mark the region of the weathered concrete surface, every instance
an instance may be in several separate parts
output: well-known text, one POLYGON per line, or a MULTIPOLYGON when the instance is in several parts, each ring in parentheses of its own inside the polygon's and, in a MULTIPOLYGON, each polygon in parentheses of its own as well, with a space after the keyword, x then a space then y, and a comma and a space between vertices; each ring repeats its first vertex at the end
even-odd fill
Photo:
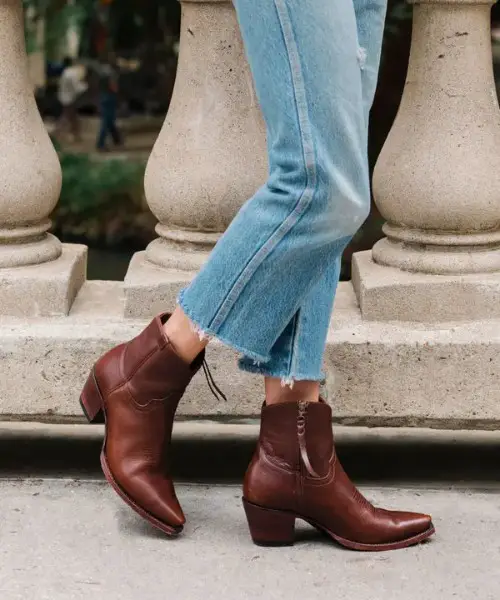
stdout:
POLYGON ((498 190, 500 186, 500 121, 492 65, 490 25, 490 2, 475 0, 465 3, 461 0, 414 1, 412 45, 406 84, 396 119, 377 162, 373 180, 374 200, 389 225, 383 228, 387 237, 373 247, 373 257, 377 263, 411 271, 439 274, 485 273, 500 270, 498 190))
MULTIPOLYGON (((498 377, 500 370, 500 320, 467 323, 447 323, 428 325, 409 323, 372 323, 362 320, 351 284, 340 284, 325 359, 328 378, 323 392, 334 405, 335 418, 345 424, 402 425, 465 428, 495 428, 500 422, 500 387, 498 377)), ((104 351, 136 334, 147 322, 123 318, 124 295, 122 283, 91 282, 84 285, 68 318, 22 319, 0 317, 0 415, 30 418, 35 415, 53 419, 66 416, 81 417, 78 394, 93 363, 104 351)), ((228 403, 217 401, 210 393, 202 376, 198 374, 181 406, 181 414, 200 416, 246 416, 259 414, 262 395, 262 382, 260 378, 239 372, 236 367, 235 353, 215 342, 209 349, 208 358, 215 377, 229 397, 228 403)))
MULTIPOLYGON (((0 310, 3 315, 9 315, 19 317, 35 317, 66 316, 69 312, 74 300, 86 279, 87 261, 87 246, 72 244, 63 244, 60 256, 54 260, 47 262, 12 268, 0 268, 0 310)), ((13 261, 16 251, 15 244, 2 246, 0 233, 0 255, 12 254, 13 261)))
MULTIPOLYGON (((194 278, 197 269, 193 267, 190 271, 185 264, 182 268, 162 269, 146 259, 145 252, 137 252, 131 259, 124 283, 124 292, 125 302, 124 313, 127 318, 146 319, 164 311, 166 306, 171 307, 175 306, 179 292, 194 278)), ((192 260, 194 256, 202 255, 207 259, 208 253, 193 251, 187 254, 181 250, 177 252, 180 262, 183 258, 192 260)))
POLYGON ((438 534, 432 541, 418 547, 390 553, 362 554, 343 550, 308 528, 301 529, 295 547, 266 549, 254 546, 250 541, 240 501, 240 487, 178 486, 178 492, 189 521, 184 535, 178 540, 169 540, 152 530, 121 503, 104 483, 92 481, 38 480, 0 480, 0 504, 2 508, 2 529, 0 535, 0 592, 3 600, 103 600, 160 600, 166 598, 193 600, 254 600, 258 598, 273 600, 311 600, 329 598, 345 598, 351 600, 420 600, 424 598, 448 600, 496 600, 498 596, 498 554, 500 546, 500 511, 497 494, 448 489, 397 490, 382 488, 364 490, 371 499, 386 506, 428 511, 433 514, 438 534))
POLYGON ((0 268, 8 268, 31 264, 38 264, 57 259, 61 253, 61 244, 58 239, 46 233, 50 227, 49 217, 57 203, 61 188, 61 169, 57 155, 46 131, 34 99, 32 82, 30 81, 24 34, 23 5, 19 0, 3 0, 0 4, 0 88, 2 92, 0 98, 0 150, 0 268))
MULTIPOLYGON (((455 321, 479 321, 483 319, 500 319, 500 273, 490 273, 458 275, 433 275, 426 273, 411 272, 377 264, 373 258, 371 250, 354 254, 352 281, 360 305, 363 318, 370 321, 399 321, 429 323, 435 323, 455 321)), ((416 250, 413 252, 423 254, 424 250, 416 250)), ((462 264, 464 259, 461 255, 460 259, 462 264)))

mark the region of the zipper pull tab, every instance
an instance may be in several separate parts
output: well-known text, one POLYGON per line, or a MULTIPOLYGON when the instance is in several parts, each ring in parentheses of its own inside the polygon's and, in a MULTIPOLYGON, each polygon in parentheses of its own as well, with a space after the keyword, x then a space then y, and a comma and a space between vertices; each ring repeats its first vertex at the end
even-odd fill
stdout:
POLYGON ((306 412, 310 402, 301 400, 298 404, 299 408, 297 422, 297 430, 300 454, 303 463, 309 475, 313 478, 317 479, 321 478, 313 468, 308 455, 305 432, 306 422, 306 412))

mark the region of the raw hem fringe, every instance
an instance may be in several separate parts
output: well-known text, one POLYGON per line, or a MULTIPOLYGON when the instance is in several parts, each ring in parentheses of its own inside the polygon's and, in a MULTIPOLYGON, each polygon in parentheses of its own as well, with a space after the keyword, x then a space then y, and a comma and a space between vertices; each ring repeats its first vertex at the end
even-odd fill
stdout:
POLYGON ((237 352, 249 358, 259 364, 269 362, 271 356, 264 356, 244 348, 243 348, 215 332, 209 328, 202 327, 197 319, 186 305, 184 299, 184 289, 178 297, 178 304, 189 319, 190 319, 193 331, 199 336, 200 340, 209 339, 216 339, 233 349, 237 352))
POLYGON ((322 373, 312 375, 299 373, 291 375, 280 372, 267 368, 265 364, 261 365, 251 365, 240 361, 239 366, 240 370, 254 374, 270 377, 280 378, 283 387, 288 386, 293 387, 294 382, 299 381, 317 381, 321 383, 325 380, 324 374, 322 373))

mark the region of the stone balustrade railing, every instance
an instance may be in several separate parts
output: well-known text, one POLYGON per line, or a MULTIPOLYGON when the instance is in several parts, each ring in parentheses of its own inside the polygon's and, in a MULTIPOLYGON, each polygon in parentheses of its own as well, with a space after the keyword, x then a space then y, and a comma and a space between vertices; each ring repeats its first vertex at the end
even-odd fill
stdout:
POLYGON ((377 164, 373 184, 376 203, 387 222, 383 229, 387 237, 374 245, 373 252, 356 256, 354 281, 364 317, 377 320, 438 321, 497 317, 500 274, 500 173, 497 168, 500 160, 500 115, 493 76, 490 23, 491 3, 480 0, 424 0, 415 4, 412 48, 405 90, 397 117, 377 164))
POLYGON ((0 239, 0 314, 33 315, 66 314, 85 278, 85 248, 62 246, 59 240, 49 233, 50 223, 49 216, 57 203, 61 186, 61 170, 56 153, 47 134, 35 102, 29 77, 20 0, 0 0, 0 239))
MULTIPOLYGON (((498 371, 500 366, 500 201, 500 115, 492 73, 489 21, 490 3, 473 0, 424 0, 415 3, 414 29, 408 77, 399 113, 377 164, 374 180, 374 199, 386 219, 385 236, 371 251, 354 256, 353 281, 340 286, 325 359, 328 376, 324 394, 335 401, 337 419, 347 423, 493 427, 500 422, 498 371)), ((78 416, 78 391, 92 362, 105 349, 133 335, 153 313, 173 306, 179 289, 190 280, 244 201, 266 177, 265 133, 231 3, 227 0, 183 0, 179 69, 170 111, 149 160, 145 182, 147 202, 158 219, 158 238, 132 259, 124 284, 85 281, 86 248, 62 244, 49 233, 49 216, 58 200, 61 178, 59 164, 36 107, 28 80, 20 0, 0 0, 0 416, 61 418, 78 416)), ((183 414, 240 416, 258 413, 260 383, 236 370, 231 351, 215 343, 210 351, 216 374, 232 401, 223 407, 210 398, 201 380, 195 381, 183 414)))
POLYGON ((146 198, 151 209, 159 221, 156 230, 159 236, 146 250, 133 258, 125 282, 125 312, 128 317, 143 317, 158 312, 166 304, 173 305, 180 289, 191 279, 207 257, 209 252, 243 204, 265 180, 267 172, 265 131, 240 37, 234 9, 228 0, 184 0, 182 4, 182 20, 178 72, 169 112, 148 163, 145 180, 146 198))

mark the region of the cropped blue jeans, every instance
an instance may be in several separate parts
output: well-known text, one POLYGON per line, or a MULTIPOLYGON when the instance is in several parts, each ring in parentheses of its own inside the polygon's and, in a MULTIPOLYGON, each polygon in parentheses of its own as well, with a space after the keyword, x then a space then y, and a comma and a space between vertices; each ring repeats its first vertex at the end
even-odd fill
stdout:
POLYGON ((387 0, 234 0, 236 10, 257 94, 266 124, 269 161, 269 179, 243 206, 212 252, 208 261, 190 285, 180 295, 179 304, 201 335, 213 336, 242 353, 239 366, 244 370, 279 378, 288 385, 297 380, 322 380, 322 362, 343 250, 369 213, 370 189, 367 149, 368 117, 377 82, 387 0))

